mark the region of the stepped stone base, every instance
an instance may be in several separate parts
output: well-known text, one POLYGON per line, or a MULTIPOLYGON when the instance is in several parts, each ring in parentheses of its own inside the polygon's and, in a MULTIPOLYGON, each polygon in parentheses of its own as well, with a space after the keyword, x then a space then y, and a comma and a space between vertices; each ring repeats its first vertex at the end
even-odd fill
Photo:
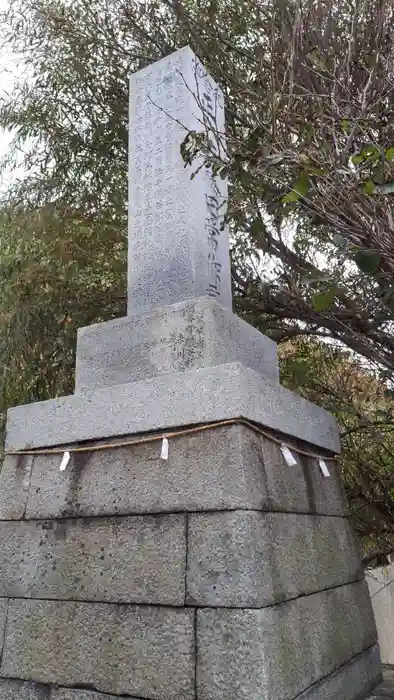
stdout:
POLYGON ((236 361, 277 382, 279 378, 276 344, 242 319, 209 297, 201 297, 154 310, 148 313, 134 315, 79 329, 76 358, 76 393, 108 386, 139 381, 166 373, 174 373, 218 365, 236 361))
POLYGON ((106 387, 81 394, 36 403, 9 409, 8 414, 6 445, 7 450, 13 450, 61 445, 67 443, 127 435, 140 432, 169 429, 242 417, 333 452, 340 451, 338 428, 331 414, 281 386, 276 382, 238 363, 234 362, 216 366, 162 375, 159 380, 153 378, 127 384, 106 387))
MULTIPOLYGON (((380 681, 380 665, 373 614, 336 464, 330 462, 330 478, 323 477, 316 459, 297 456, 296 466, 286 466, 278 445, 243 425, 231 425, 170 439, 168 461, 160 458, 160 442, 73 454, 64 472, 59 471, 61 455, 6 456, 0 476, 0 639, 3 645, 0 666, 0 700, 112 700, 120 696, 141 700, 361 700, 380 681)), ((309 450, 312 446, 287 437, 287 444, 309 450)))

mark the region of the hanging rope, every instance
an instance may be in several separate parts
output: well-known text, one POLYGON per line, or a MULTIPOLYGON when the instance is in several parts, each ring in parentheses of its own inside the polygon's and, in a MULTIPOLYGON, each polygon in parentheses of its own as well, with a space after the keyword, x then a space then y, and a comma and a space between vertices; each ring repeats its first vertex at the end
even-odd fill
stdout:
MULTIPOLYGON (((103 442, 96 445, 88 445, 67 448, 68 453, 94 452, 109 449, 114 449, 128 446, 146 444, 164 440, 162 438, 172 439, 194 434, 224 426, 233 425, 244 425, 248 427, 257 434, 262 436, 274 443, 280 445, 284 445, 284 440, 275 437, 247 420, 240 418, 235 418, 202 425, 170 432, 163 432, 159 434, 149 435, 139 438, 108 442, 103 442)), ((66 448, 48 448, 46 449, 10 450, 5 452, 5 455, 49 455, 64 454, 66 448)), ((322 455, 291 446, 291 450, 296 453, 303 456, 314 459, 320 459, 322 455)), ((331 457, 324 457, 324 461, 337 461, 338 455, 331 457)))

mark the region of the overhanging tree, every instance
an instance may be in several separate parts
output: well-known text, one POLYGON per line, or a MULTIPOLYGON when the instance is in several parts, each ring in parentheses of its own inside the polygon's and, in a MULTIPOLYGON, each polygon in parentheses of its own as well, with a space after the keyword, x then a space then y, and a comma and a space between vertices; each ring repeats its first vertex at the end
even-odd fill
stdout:
POLYGON ((366 371, 365 364, 350 353, 335 345, 320 342, 320 340, 301 337, 284 343, 279 346, 282 382, 333 413, 339 424, 342 436, 342 452, 341 463, 343 480, 355 526, 361 540, 365 564, 377 559, 384 562, 386 554, 392 552, 394 545, 394 399, 385 389, 385 385, 371 372, 366 371))
POLYGON ((239 309, 278 340, 304 332, 335 337, 388 372, 394 369, 391 325, 394 307, 392 191, 394 187, 393 112, 393 2, 385 0, 328 2, 324 0, 256 2, 120 2, 12 0, 3 22, 4 39, 24 62, 27 76, 1 105, 0 125, 17 130, 13 153, 29 139, 25 161, 32 173, 12 190, 14 201, 36 205, 60 202, 94 216, 104 211, 120 229, 125 225, 125 199, 127 73, 189 42, 225 90, 228 109, 228 159, 221 166, 233 185, 229 216, 234 235, 234 277, 239 309), (264 272, 264 255, 275 263, 268 276, 264 272))

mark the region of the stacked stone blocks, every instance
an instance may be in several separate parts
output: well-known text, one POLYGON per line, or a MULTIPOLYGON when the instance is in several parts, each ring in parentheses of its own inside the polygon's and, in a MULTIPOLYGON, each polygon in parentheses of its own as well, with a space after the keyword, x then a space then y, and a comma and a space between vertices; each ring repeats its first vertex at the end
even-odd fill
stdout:
MULTIPOLYGON (((337 467, 330 461, 331 478, 324 478, 316 460, 298 455, 296 467, 286 466, 278 444, 240 423, 170 439, 168 460, 160 459, 160 442, 72 454, 67 470, 59 472, 60 455, 6 456, 0 478, 0 630, 2 642, 0 699, 101 700, 123 695, 138 700, 281 700, 354 699, 377 683, 380 673, 375 627, 354 535, 348 516, 337 467)), ((287 438, 288 444, 311 450, 311 446, 287 438)))

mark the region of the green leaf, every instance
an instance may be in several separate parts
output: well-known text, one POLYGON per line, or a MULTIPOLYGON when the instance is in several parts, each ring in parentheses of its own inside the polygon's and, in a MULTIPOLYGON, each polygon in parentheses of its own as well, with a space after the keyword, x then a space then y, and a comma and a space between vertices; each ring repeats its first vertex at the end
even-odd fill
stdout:
POLYGON ((372 195, 375 193, 376 187, 373 181, 372 180, 368 180, 362 184, 362 190, 365 194, 372 195))
POLYGON ((315 294, 312 298, 312 304, 315 311, 320 312, 330 307, 334 300, 336 295, 336 288, 333 286, 328 289, 322 292, 315 294))
POLYGON ((250 229, 250 233, 253 235, 257 236, 262 233, 263 229, 263 225, 261 219, 257 218, 251 222, 250 229))
POLYGON ((344 133, 344 134, 348 134, 350 130, 350 126, 351 124, 350 119, 342 119, 341 122, 341 128, 344 133))
POLYGON ((296 192, 293 190, 288 193, 282 197, 282 202, 284 203, 288 203, 297 202, 299 199, 300 195, 296 192))
POLYGON ((286 194, 282 199, 283 203, 291 202, 295 202, 299 200, 299 198, 306 195, 308 191, 309 187, 309 182, 308 177, 306 172, 303 172, 299 178, 292 184, 292 191, 286 194))
POLYGON ((387 149, 385 153, 385 157, 387 161, 392 161, 394 158, 394 147, 391 147, 387 149))
POLYGON ((370 251, 360 251, 356 253, 354 260, 361 271, 367 274, 374 274, 377 270, 379 266, 381 259, 380 255, 377 254, 370 251))
POLYGON ((310 167, 308 166, 307 168, 308 174, 319 176, 324 175, 325 173, 325 171, 321 168, 310 167))
POLYGON ((323 56, 318 49, 314 48, 309 54, 309 58, 313 66, 319 70, 323 72, 327 71, 327 68, 325 64, 323 56))
POLYGON ((360 154, 354 154, 351 158, 352 163, 355 165, 357 165, 361 163, 364 159, 362 155, 360 154))
POLYGON ((245 170, 244 170, 239 173, 238 178, 242 186, 247 187, 248 187, 253 184, 254 180, 254 176, 250 173, 245 170))
POLYGON ((363 148, 361 152, 353 155, 351 158, 352 162, 356 165, 365 162, 376 162, 380 159, 381 155, 380 150, 375 146, 371 145, 363 148))
POLYGON ((376 146, 372 145, 363 149, 362 154, 365 160, 370 161, 375 161, 379 159, 381 154, 379 149, 376 146))
POLYGON ((303 196, 307 194, 309 187, 309 183, 308 178, 306 173, 304 171, 300 177, 293 185, 293 190, 299 194, 301 196, 303 196))

